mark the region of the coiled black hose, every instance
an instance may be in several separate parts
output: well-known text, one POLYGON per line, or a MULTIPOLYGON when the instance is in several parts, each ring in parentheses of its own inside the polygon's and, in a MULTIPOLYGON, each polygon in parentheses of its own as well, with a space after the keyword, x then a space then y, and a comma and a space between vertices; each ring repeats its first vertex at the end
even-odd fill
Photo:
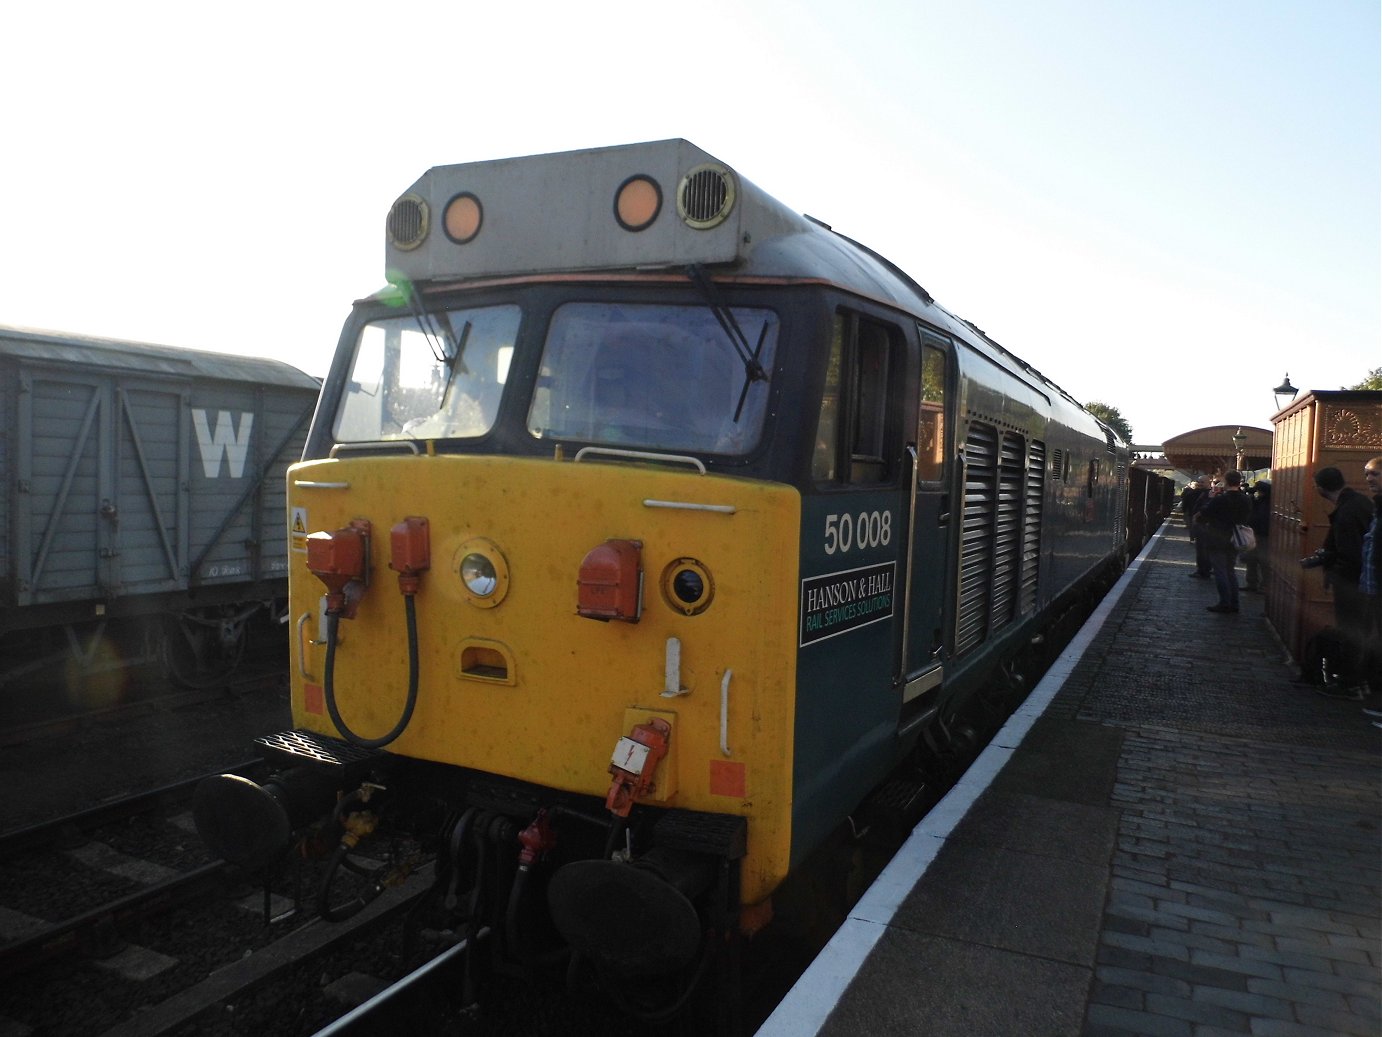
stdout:
POLYGON ((357 913, 380 894, 384 888, 381 879, 385 869, 383 865, 373 870, 357 864, 350 859, 349 854, 352 847, 344 841, 337 846, 330 859, 318 890, 317 905, 318 914, 325 920, 331 922, 344 921, 357 913), (339 905, 331 906, 330 901, 330 891, 337 873, 342 866, 368 882, 361 893, 339 905))
POLYGON ((414 595, 404 594, 408 638, 409 672, 408 694, 403 713, 393 729, 380 738, 364 738, 350 729, 340 715, 334 692, 334 661, 338 634, 339 614, 327 613, 327 644, 325 664, 324 695, 327 708, 332 721, 346 740, 359 747, 369 749, 380 748, 393 742, 407 727, 415 708, 418 690, 418 644, 414 595))

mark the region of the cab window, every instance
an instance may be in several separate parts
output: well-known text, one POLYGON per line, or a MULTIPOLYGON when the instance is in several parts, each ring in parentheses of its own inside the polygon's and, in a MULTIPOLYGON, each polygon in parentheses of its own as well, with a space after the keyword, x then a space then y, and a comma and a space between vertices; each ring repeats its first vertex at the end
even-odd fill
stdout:
MULTIPOLYGON (((636 449, 743 454, 757 447, 767 413, 769 381, 747 377, 744 361, 713 310, 705 306, 603 302, 572 302, 560 306, 551 320, 528 418, 529 433, 538 439, 573 440, 636 449)), ((779 324, 776 313, 761 308, 733 307, 729 312, 757 350, 757 358, 766 371, 772 371, 779 324)))
POLYGON ((897 358, 897 331, 890 326, 856 314, 842 313, 836 315, 812 462, 812 473, 814 480, 858 485, 888 482, 894 477, 894 461, 888 448, 891 411, 889 396, 890 377, 897 358))
POLYGON ((347 387, 338 404, 332 428, 337 442, 367 442, 409 439, 468 438, 484 436, 493 427, 507 378, 522 313, 516 305, 438 310, 432 313, 383 318, 369 322, 359 332, 347 387))

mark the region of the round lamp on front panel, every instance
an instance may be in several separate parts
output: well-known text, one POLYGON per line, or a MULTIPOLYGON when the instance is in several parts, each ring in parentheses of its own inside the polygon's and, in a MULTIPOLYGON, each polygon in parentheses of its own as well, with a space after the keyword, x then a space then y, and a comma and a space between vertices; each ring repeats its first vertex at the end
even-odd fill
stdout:
POLYGON ((494 542, 484 537, 474 537, 461 544, 453 556, 451 570, 459 579, 468 602, 476 607, 488 609, 498 606, 507 595, 510 583, 510 573, 506 557, 494 542))
POLYGON ((455 196, 447 203, 443 216, 443 227, 449 239, 458 244, 466 244, 475 238, 480 231, 483 221, 483 210, 478 198, 470 193, 464 192, 455 196))
POLYGON ((468 590, 479 597, 488 597, 493 594, 497 584, 497 576, 492 562, 483 555, 473 553, 466 556, 461 562, 461 577, 468 590))
POLYGON ((617 190, 614 203, 615 218, 623 229, 635 232, 643 230, 655 221, 660 212, 662 201, 662 194, 659 186, 650 176, 639 174, 626 179, 617 190))

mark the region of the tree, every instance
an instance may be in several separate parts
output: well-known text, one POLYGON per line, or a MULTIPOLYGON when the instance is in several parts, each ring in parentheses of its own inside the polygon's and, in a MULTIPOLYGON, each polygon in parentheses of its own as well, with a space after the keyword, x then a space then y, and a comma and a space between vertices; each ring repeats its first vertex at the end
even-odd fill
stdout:
POLYGON ((1350 389, 1359 390, 1382 390, 1382 366, 1371 370, 1367 376, 1359 383, 1349 387, 1350 389))
POLYGON ((1118 408, 1099 402, 1091 402, 1085 405, 1085 409, 1111 428, 1130 445, 1133 441, 1133 432, 1129 423, 1121 414, 1118 408))

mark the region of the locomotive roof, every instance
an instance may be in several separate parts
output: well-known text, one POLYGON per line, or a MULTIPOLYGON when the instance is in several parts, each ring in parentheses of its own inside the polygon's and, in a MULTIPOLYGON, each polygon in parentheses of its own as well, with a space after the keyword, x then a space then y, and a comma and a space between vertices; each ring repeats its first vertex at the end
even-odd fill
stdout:
POLYGON ((318 380, 282 361, 198 350, 6 326, 0 326, 0 356, 90 367, 195 378, 203 378, 310 389, 320 388, 318 380))
POLYGON ((1041 386, 1079 405, 1068 393, 974 325, 939 305, 922 286, 888 259, 821 222, 795 212, 739 175, 734 169, 683 139, 672 139, 631 145, 432 167, 394 202, 386 222, 386 277, 425 286, 501 277, 547 274, 676 270, 698 265, 737 276, 826 281, 916 315, 962 339, 1004 367, 1016 368, 1041 386), (626 187, 642 187, 647 221, 635 227, 628 218, 640 219, 638 202, 624 209, 626 187))

